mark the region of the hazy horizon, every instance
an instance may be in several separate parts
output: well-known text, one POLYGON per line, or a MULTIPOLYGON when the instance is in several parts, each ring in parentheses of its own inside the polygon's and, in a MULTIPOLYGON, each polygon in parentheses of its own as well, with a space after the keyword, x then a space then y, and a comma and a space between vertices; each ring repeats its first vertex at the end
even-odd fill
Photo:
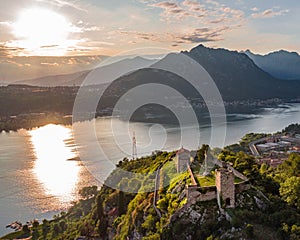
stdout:
POLYGON ((229 0, 216 1, 212 0, 171 0, 167 1, 153 0, 134 0, 128 1, 114 0, 106 1, 84 0, 75 1, 59 0, 13 0, 0 2, 0 56, 62 56, 95 55, 114 55, 137 48, 156 47, 170 51, 189 50, 194 46, 202 43, 209 47, 219 47, 240 51, 248 49, 256 53, 263 54, 281 49, 300 52, 298 24, 300 17, 298 13, 300 2, 278 0, 270 2, 255 0, 250 2, 242 0, 237 1, 229 0))
MULTIPOLYGON (((132 55, 118 55, 114 56, 96 55, 68 56, 14 56, 6 57, 0 56, 0 83, 4 84, 18 82, 18 81, 34 79, 44 77, 58 75, 62 75, 75 73, 83 71, 91 70, 98 67, 104 60, 116 58, 120 57, 123 58, 131 58, 137 55, 146 58, 151 56, 151 55, 138 55, 136 52, 132 55)), ((285 49, 280 49, 273 51, 267 53, 263 55, 252 51, 251 49, 246 49, 238 52, 243 52, 249 50, 254 54, 265 56, 266 55, 283 50, 290 52, 285 49)), ((227 48, 219 47, 210 47, 213 49, 225 49, 227 48)), ((153 55, 153 56, 157 56, 158 59, 165 55, 163 54, 159 55, 153 55)), ((166 53, 166 54, 179 51, 171 51, 166 53)), ((227 49, 231 51, 237 51, 234 49, 227 49)), ((191 49, 198 46, 199 44, 195 45, 191 49)), ((112 60, 113 63, 119 60, 112 60)), ((187 49, 182 49, 180 51, 184 51, 187 49)), ((207 46, 204 44, 205 47, 209 47, 207 46)), ((300 54, 297 52, 298 56, 300 54)))

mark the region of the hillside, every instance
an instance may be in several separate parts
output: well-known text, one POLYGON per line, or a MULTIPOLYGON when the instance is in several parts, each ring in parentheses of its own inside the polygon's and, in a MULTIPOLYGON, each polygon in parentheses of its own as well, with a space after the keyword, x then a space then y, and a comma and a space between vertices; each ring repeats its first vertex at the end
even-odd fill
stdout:
POLYGON ((274 77, 279 79, 294 80, 300 80, 300 57, 298 53, 294 52, 290 52, 282 50, 275 52, 270 53, 266 55, 253 54, 250 50, 243 52, 252 59, 255 63, 258 66, 262 69, 270 74, 274 77))
POLYGON ((86 77, 89 73, 91 71, 87 70, 86 71, 78 72, 70 74, 54 75, 47 76, 33 79, 23 80, 15 82, 14 84, 22 84, 32 86, 48 87, 65 86, 70 86, 77 85, 74 83, 81 83, 86 77))
MULTIPOLYGON (((188 171, 177 173, 173 159, 175 153, 159 152, 150 156, 131 161, 124 159, 117 164, 117 168, 112 172, 99 192, 95 191, 96 187, 88 187, 81 190, 82 199, 67 212, 59 215, 50 221, 44 220, 42 225, 37 223, 33 228, 31 233, 27 232, 27 236, 32 235, 34 239, 81 239, 104 239, 161 239, 166 240, 197 239, 264 239, 269 240, 299 239, 300 233, 300 214, 297 199, 298 190, 295 191, 291 184, 291 179, 299 188, 300 155, 292 154, 287 161, 276 169, 270 168, 256 164, 253 157, 241 152, 236 153, 224 150, 219 154, 219 159, 232 165, 240 172, 248 177, 251 187, 235 194, 235 208, 225 208, 224 212, 220 211, 217 200, 202 200, 189 202, 186 193, 186 186, 194 183, 188 171), (156 171, 163 166, 158 177, 161 186, 157 192, 152 191, 156 179, 156 171), (144 174, 138 178, 125 178, 123 170, 144 174), (114 185, 125 191, 118 190, 108 187, 114 185)), ((204 145, 197 153, 194 161, 191 165, 193 173, 197 173, 204 159, 204 153, 208 147, 204 145)), ((212 170, 211 175, 201 178, 201 183, 204 187, 201 191, 205 195, 209 188, 205 188, 205 182, 210 186, 210 180, 218 166, 212 170)), ((19 237, 22 233, 25 237, 26 232, 20 232, 19 237)), ((9 234, 5 239, 11 239, 9 234)), ((226 202, 221 202, 223 207, 226 202)))
POLYGON ((85 71, 96 67, 103 61, 109 57, 101 55, 79 56, 10 56, 0 55, 0 85, 4 83, 8 84, 12 84, 25 79, 31 79, 42 78, 46 76, 55 76, 72 74, 72 73, 85 71))
POLYGON ((88 74, 92 73, 92 76, 91 76, 93 84, 101 84, 109 82, 109 83, 118 78, 121 77, 123 72, 129 72, 137 68, 143 68, 148 67, 158 60, 151 60, 140 57, 136 57, 134 58, 128 58, 108 64, 101 66, 95 67, 95 69, 78 72, 70 74, 56 75, 42 77, 34 79, 22 80, 14 83, 17 84, 23 84, 35 86, 49 87, 62 86, 80 86, 86 78, 88 74))

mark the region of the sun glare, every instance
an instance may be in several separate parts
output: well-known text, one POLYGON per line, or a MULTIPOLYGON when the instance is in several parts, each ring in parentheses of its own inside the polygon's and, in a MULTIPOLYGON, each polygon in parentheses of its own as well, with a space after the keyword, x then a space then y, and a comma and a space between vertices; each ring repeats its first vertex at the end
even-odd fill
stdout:
POLYGON ((68 39, 68 35, 71 31, 72 27, 71 23, 67 21, 65 17, 53 11, 39 8, 34 8, 30 9, 26 9, 21 12, 17 20, 13 25, 13 32, 15 36, 19 39, 17 42, 19 47, 24 48, 34 53, 49 52, 55 53, 58 49, 65 49, 65 46, 68 39))
POLYGON ((63 126, 55 125, 51 124, 31 131, 30 130, 31 140, 36 159, 33 171, 36 175, 38 180, 43 184, 45 190, 45 194, 57 197, 62 202, 68 202, 72 200, 78 179, 80 169, 77 162, 67 160, 77 156, 71 147, 68 147, 65 142, 72 137, 71 130, 63 126))

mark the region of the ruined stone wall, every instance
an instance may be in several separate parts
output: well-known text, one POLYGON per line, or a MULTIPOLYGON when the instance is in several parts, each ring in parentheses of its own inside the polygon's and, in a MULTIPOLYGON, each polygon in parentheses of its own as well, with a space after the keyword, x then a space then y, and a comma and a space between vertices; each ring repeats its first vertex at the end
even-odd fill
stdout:
POLYGON ((250 189, 251 187, 250 183, 246 182, 241 182, 243 183, 235 184, 235 193, 237 194, 250 189))
POLYGON ((186 188, 187 194, 187 200, 188 204, 194 204, 199 201, 209 201, 215 199, 216 199, 216 188, 214 187, 210 187, 204 188, 196 186, 187 186, 187 190, 186 188))
POLYGON ((192 185, 197 186, 197 182, 196 181, 192 170, 189 163, 187 163, 187 168, 189 172, 191 178, 192 184, 192 185))

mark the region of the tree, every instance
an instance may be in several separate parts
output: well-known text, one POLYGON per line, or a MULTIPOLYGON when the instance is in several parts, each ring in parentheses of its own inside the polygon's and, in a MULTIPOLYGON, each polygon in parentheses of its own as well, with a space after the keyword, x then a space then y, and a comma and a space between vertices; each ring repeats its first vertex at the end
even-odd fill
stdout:
POLYGON ((163 199, 160 199, 157 203, 158 208, 162 210, 166 211, 168 207, 168 203, 165 198, 161 198, 163 199))
POLYGON ((98 189, 98 187, 96 186, 90 186, 88 187, 84 187, 80 190, 79 191, 79 195, 84 199, 89 199, 97 195, 98 189))
POLYGON ((252 224, 247 224, 246 228, 245 229, 246 234, 249 238, 253 238, 254 234, 254 228, 252 224))
POLYGON ((43 221, 42 230, 43 238, 46 239, 46 237, 50 230, 50 226, 48 220, 44 219, 43 221))
POLYGON ((32 240, 37 240, 39 237, 39 233, 38 229, 33 229, 32 234, 32 240))
POLYGON ((100 236, 102 239, 106 239, 107 237, 107 230, 108 224, 107 219, 104 213, 103 204, 103 203, 102 199, 100 195, 98 195, 97 200, 97 215, 99 224, 98 225, 98 232, 100 236))
POLYGON ((89 221, 85 221, 85 222, 81 224, 79 230, 81 235, 86 236, 89 240, 92 236, 94 231, 94 227, 92 225, 89 221))
POLYGON ((201 163, 204 161, 206 152, 208 151, 209 147, 209 145, 203 144, 201 148, 198 150, 197 155, 198 161, 201 163))
POLYGON ((65 221, 63 220, 59 222, 59 226, 62 232, 63 232, 67 229, 67 225, 65 221))
POLYGON ((260 168, 260 174, 263 174, 267 172, 268 168, 267 164, 265 163, 263 163, 260 168))
POLYGON ((29 227, 26 223, 26 225, 23 225, 22 230, 24 233, 29 233, 30 231, 29 227))
POLYGON ((154 231, 155 229, 155 221, 156 223, 155 219, 152 214, 149 214, 146 219, 142 224, 142 227, 148 231, 146 232, 154 231))
POLYGON ((59 223, 56 223, 53 225, 52 238, 55 238, 58 234, 59 236, 59 234, 61 230, 58 224, 59 223))
POLYGON ((124 192, 120 190, 118 192, 118 207, 119 215, 121 215, 125 213, 126 211, 125 201, 123 200, 125 200, 124 197, 124 192))
POLYGON ((32 224, 32 238, 33 240, 38 239, 39 235, 39 231, 38 230, 39 224, 38 220, 34 220, 32 224))
POLYGON ((300 197, 299 199, 300 193, 300 177, 292 176, 282 183, 281 182, 279 191, 282 198, 284 200, 289 204, 298 208, 299 210, 300 208, 300 197))

